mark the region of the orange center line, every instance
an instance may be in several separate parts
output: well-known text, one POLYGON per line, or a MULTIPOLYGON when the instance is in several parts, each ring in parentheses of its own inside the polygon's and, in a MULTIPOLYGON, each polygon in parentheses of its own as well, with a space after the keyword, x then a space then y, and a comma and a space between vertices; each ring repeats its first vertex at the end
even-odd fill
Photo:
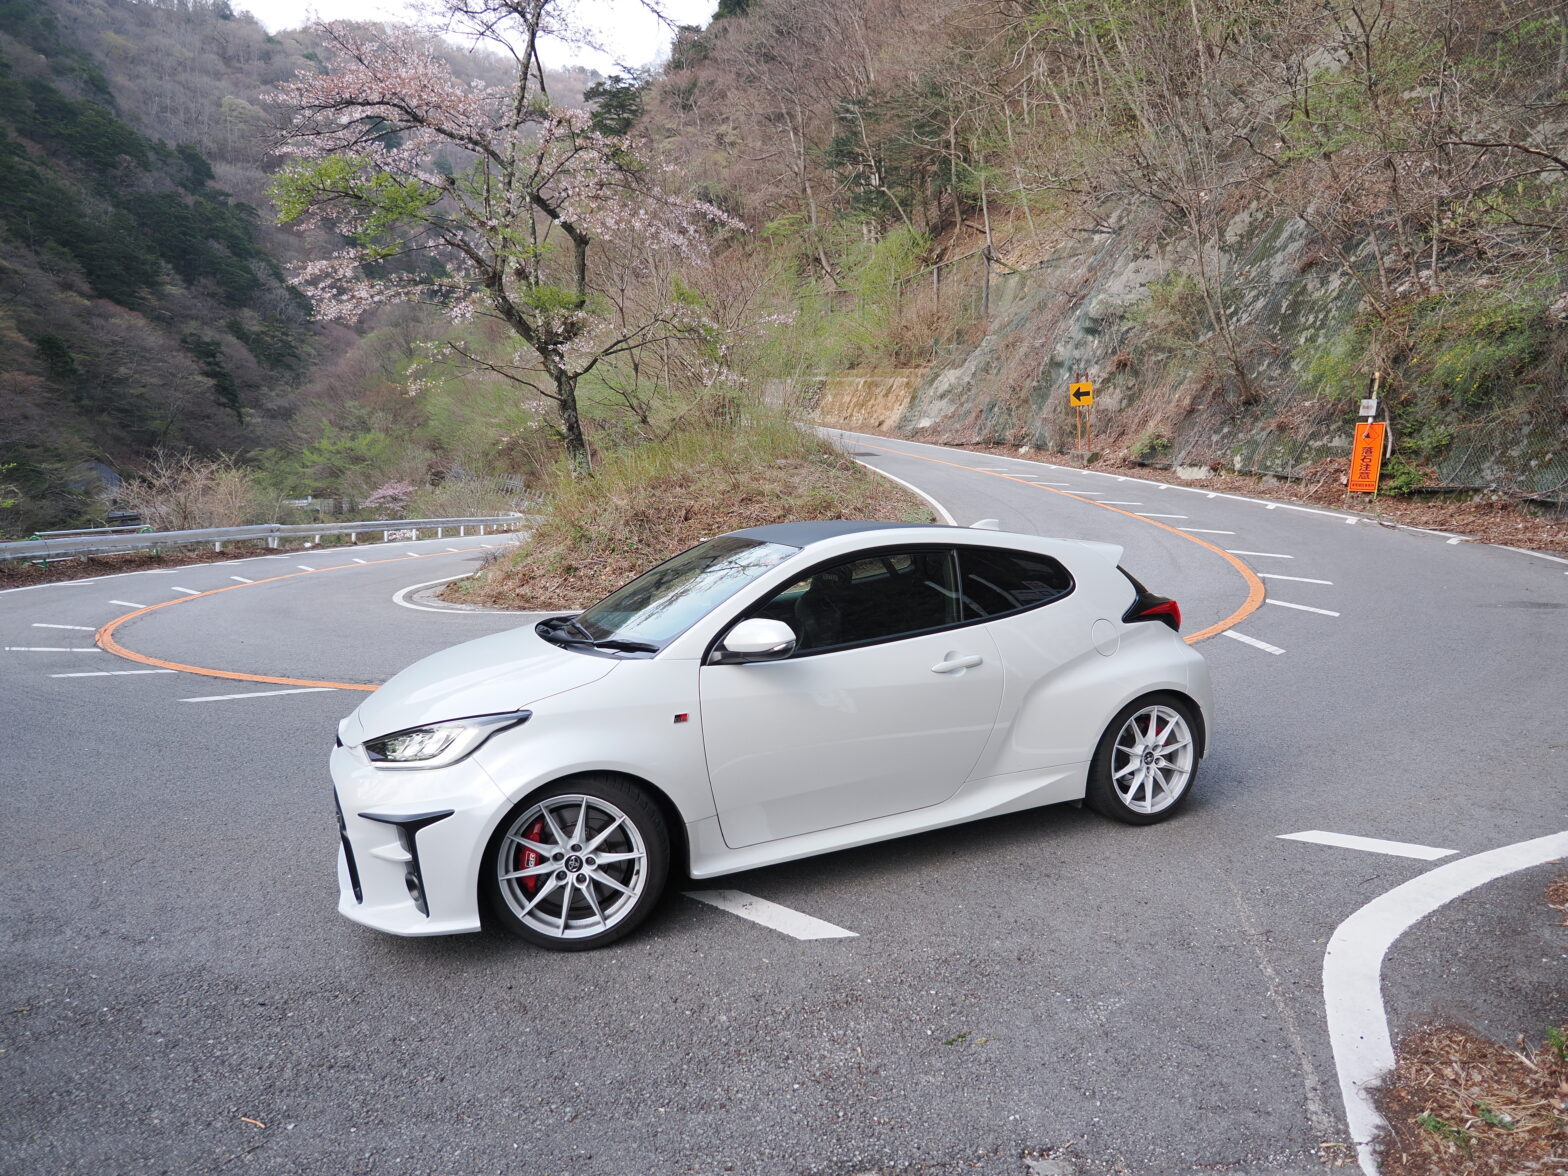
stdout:
POLYGON ((377 685, 339 682, 257 674, 195 666, 143 654, 124 647, 115 637, 115 632, 125 623, 161 609, 222 593, 329 571, 428 558, 446 552, 434 553, 427 555, 408 555, 387 559, 356 562, 290 573, 246 583, 237 583, 188 596, 183 596, 142 608, 112 619, 97 630, 93 638, 97 646, 119 657, 146 665, 210 677, 263 683, 369 692, 379 689, 377 685))
POLYGON ((1098 502, 1066 490, 1040 485, 1006 473, 989 471, 905 450, 858 441, 855 443, 886 452, 1015 482, 1069 498, 1075 501, 1108 510, 1167 531, 1214 553, 1232 565, 1248 584, 1249 591, 1245 602, 1230 615, 1219 622, 1184 638, 1187 643, 1194 644, 1219 634, 1235 626, 1258 609, 1264 601, 1266 589, 1261 580, 1249 566, 1230 552, 1180 529, 1121 508, 1098 502))

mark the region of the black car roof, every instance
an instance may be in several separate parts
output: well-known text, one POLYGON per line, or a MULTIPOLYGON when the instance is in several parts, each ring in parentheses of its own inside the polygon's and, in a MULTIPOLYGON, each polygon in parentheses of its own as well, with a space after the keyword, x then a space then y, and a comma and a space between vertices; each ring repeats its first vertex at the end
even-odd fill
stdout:
POLYGON ((732 535, 754 540, 804 548, 812 544, 849 534, 891 529, 930 528, 947 530, 951 528, 941 524, 919 523, 900 523, 864 520, 832 520, 828 521, 806 521, 767 525, 735 531, 732 535))

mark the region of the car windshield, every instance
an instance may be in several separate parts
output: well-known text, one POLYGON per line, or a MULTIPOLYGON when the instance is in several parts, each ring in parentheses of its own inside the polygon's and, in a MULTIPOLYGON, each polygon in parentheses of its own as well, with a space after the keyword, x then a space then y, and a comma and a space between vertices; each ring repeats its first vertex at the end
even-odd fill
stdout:
POLYGON ((571 632, 597 643, 612 641, 659 649, 745 585, 799 551, 796 547, 724 535, 704 542, 651 569, 580 614, 571 625, 571 632))

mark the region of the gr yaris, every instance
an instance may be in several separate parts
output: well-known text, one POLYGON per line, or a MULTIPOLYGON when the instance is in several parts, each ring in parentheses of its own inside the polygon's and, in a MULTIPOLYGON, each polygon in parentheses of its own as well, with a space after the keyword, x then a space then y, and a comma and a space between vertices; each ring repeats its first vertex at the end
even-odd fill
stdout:
POLYGON ((633 930, 655 906, 672 868, 702 879, 1053 803, 1081 800, 1100 813, 1136 825, 1168 818, 1192 790, 1207 736, 1212 697, 1205 661, 1180 639, 1177 603, 1151 593, 1118 565, 1119 547, 968 528, 864 522, 812 522, 759 527, 712 538, 653 568, 590 608, 449 648, 400 672, 343 721, 331 760, 341 834, 340 913, 394 935, 432 935, 479 930, 482 913, 534 945, 569 950, 604 946, 633 930))

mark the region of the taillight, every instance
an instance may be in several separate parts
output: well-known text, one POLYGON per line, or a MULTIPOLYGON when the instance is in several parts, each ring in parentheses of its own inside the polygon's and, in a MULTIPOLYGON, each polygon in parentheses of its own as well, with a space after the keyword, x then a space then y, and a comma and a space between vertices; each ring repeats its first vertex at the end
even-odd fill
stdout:
POLYGON ((1174 631, 1179 631, 1181 620, 1179 605, 1175 600, 1150 596, 1140 598, 1122 619, 1127 622, 1149 620, 1156 620, 1164 622, 1174 631))
POLYGON ((1135 589, 1135 599, 1122 618, 1124 623, 1139 621, 1158 621, 1167 625, 1174 631, 1180 632, 1181 616, 1179 605, 1175 600, 1150 593, 1135 577, 1122 568, 1118 568, 1135 589))

